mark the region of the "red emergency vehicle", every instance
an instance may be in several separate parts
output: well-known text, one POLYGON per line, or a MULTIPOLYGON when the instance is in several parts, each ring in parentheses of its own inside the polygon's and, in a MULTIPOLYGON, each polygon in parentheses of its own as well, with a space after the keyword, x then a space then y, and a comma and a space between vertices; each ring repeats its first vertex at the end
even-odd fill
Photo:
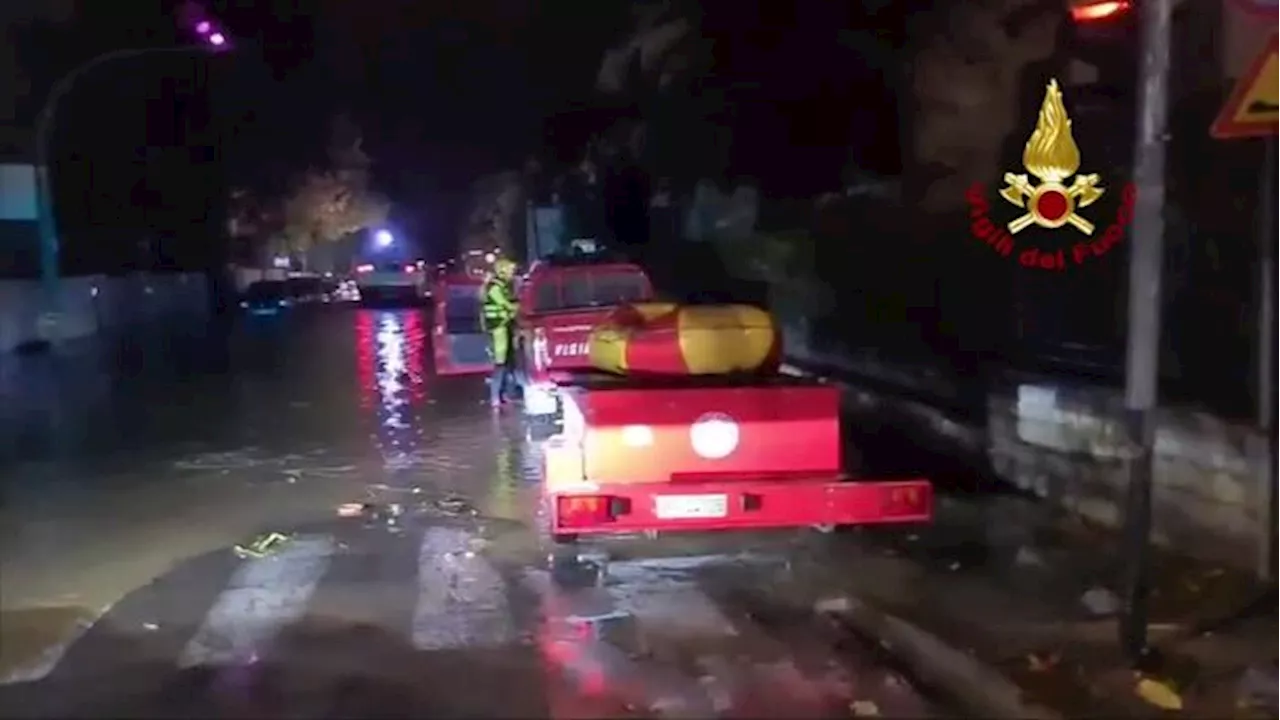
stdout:
POLYGON ((653 302, 622 306, 599 322, 588 338, 589 362, 597 371, 574 374, 557 384, 564 416, 561 429, 544 446, 542 485, 549 533, 555 540, 572 541, 580 535, 661 531, 694 531, 919 522, 931 519, 932 485, 922 478, 869 480, 848 475, 843 462, 839 387, 780 374, 781 335, 770 313, 749 305, 687 305, 653 302))
POLYGON ((481 297, 484 281, 482 277, 467 273, 441 274, 437 279, 432 292, 434 308, 433 350, 436 373, 440 375, 454 375, 488 373, 493 369, 488 347, 489 339, 482 326, 481 297))
POLYGON ((590 370, 587 341, 591 331, 621 304, 649 301, 653 296, 653 287, 645 272, 638 265, 599 254, 572 254, 535 261, 518 288, 520 303, 520 363, 524 374, 523 405, 525 415, 538 419, 555 418, 560 410, 559 384, 569 379, 573 373, 590 370))

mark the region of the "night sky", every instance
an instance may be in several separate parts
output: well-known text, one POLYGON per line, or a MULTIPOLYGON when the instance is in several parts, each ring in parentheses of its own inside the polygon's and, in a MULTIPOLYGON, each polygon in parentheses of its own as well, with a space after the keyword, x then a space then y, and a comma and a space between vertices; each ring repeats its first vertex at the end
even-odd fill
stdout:
MULTIPOLYGON (((453 244, 471 183, 482 174, 519 167, 531 155, 571 162, 590 138, 619 116, 636 115, 643 97, 604 98, 593 88, 602 53, 628 33, 630 3, 623 0, 476 0, 450 4, 405 0, 221 0, 203 5, 224 23, 237 48, 217 58, 153 55, 101 68, 79 82, 59 115, 59 198, 74 262, 88 269, 126 238, 150 232, 183 234, 202 223, 210 234, 228 185, 272 187, 323 156, 329 119, 337 112, 349 113, 365 129, 365 147, 374 158, 376 182, 394 201, 395 222, 435 245, 453 244)), ((839 188, 841 169, 851 159, 876 171, 893 172, 897 157, 896 121, 886 68, 870 66, 858 49, 842 42, 842 28, 894 26, 865 2, 853 17, 846 2, 701 2, 702 33, 714 41, 714 68, 702 87, 727 101, 721 122, 733 125, 725 175, 755 179, 770 196, 804 197, 839 188)), ((22 53, 38 88, 91 54, 114 47, 168 45, 183 40, 173 3, 156 0, 81 1, 77 23, 28 34, 22 53)), ((686 153, 678 138, 666 144, 669 155, 686 153)))
POLYGON ((613 3, 614 19, 568 0, 537 3, 537 14, 528 10, 532 3, 505 0, 447 4, 412 2, 357 3, 317 0, 296 3, 259 3, 253 8, 216 8, 244 39, 222 88, 228 112, 240 127, 231 164, 234 174, 251 173, 268 157, 288 153, 290 165, 322 149, 328 114, 347 110, 365 130, 365 147, 374 158, 377 183, 395 200, 397 221, 432 235, 453 235, 471 182, 484 173, 521 166, 530 153, 541 151, 544 120, 590 97, 598 58, 623 25, 625 5, 613 3), (295 7, 289 12, 268 10, 271 5, 295 7))

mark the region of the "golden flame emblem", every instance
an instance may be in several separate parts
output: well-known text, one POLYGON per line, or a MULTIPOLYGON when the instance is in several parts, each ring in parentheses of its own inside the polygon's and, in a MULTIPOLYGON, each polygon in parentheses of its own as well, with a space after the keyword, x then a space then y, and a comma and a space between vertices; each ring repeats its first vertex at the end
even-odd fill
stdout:
POLYGON ((1080 167, 1080 153, 1071 133, 1071 121, 1066 111, 1056 78, 1049 82, 1033 133, 1024 148, 1023 164, 1028 173, 1040 181, 1040 185, 1033 185, 1026 174, 1005 173, 1004 180, 1007 186, 999 192, 1006 201, 1028 212, 1007 224, 1010 232, 1015 234, 1034 224, 1044 228, 1055 229, 1069 224, 1086 235, 1091 235, 1095 229, 1093 224, 1076 213, 1077 209, 1089 206, 1104 194, 1104 189, 1096 186, 1100 179, 1097 174, 1077 175, 1069 186, 1064 184, 1080 167))

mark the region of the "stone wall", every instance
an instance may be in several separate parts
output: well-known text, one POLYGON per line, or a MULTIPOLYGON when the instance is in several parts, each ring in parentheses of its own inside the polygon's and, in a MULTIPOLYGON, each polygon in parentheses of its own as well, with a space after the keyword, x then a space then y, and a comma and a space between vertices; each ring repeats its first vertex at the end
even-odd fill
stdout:
MULTIPOLYGON (((1127 482, 1125 462, 1131 451, 1125 439, 1122 396, 1116 390, 1040 382, 1015 385, 992 393, 988 401, 987 448, 993 469, 1008 482, 1096 522, 1111 526, 1120 525, 1127 482)), ((1263 460, 1257 450, 1260 437, 1252 428, 1230 423, 1209 414, 1186 408, 1166 407, 1159 410, 1155 452, 1153 536, 1160 543, 1251 568, 1266 515, 1261 510, 1265 501, 1258 478, 1263 460)))
POLYGON ((40 320, 44 303, 40 282, 33 280, 0 280, 0 353, 6 353, 39 339, 68 340, 89 336, 99 332, 128 328, 175 319, 189 318, 203 323, 210 315, 209 296, 205 276, 198 274, 176 274, 146 275, 139 274, 122 277, 92 276, 63 278, 60 288, 61 313, 55 324, 40 320))
MULTIPOLYGON (((1122 422, 1123 399, 1117 390, 1008 376, 993 379, 994 388, 988 391, 986 414, 962 411, 949 399, 961 395, 957 389, 939 388, 940 374, 933 368, 884 363, 871 357, 850 358, 812 352, 805 341, 803 329, 784 326, 788 357, 797 367, 836 375, 847 382, 858 405, 910 426, 934 449, 944 445, 963 455, 983 457, 1001 480, 1102 525, 1119 527, 1127 479, 1124 462, 1127 452, 1122 422)), ((1261 438, 1255 430, 1191 409, 1165 406, 1158 414, 1153 506, 1153 539, 1160 544, 1250 570, 1255 566, 1261 532, 1268 518, 1264 510, 1265 497, 1258 479, 1263 460, 1261 438)))

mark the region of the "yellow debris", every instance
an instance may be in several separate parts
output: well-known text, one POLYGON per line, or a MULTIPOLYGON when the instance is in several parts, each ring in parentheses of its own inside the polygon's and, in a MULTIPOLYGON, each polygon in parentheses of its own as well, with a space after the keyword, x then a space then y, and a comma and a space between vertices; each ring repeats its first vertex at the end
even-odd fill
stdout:
POLYGON ((1135 690, 1138 696, 1147 703, 1165 710, 1183 710, 1183 702, 1180 694, 1167 683, 1148 678, 1143 678, 1137 684, 1135 690))

